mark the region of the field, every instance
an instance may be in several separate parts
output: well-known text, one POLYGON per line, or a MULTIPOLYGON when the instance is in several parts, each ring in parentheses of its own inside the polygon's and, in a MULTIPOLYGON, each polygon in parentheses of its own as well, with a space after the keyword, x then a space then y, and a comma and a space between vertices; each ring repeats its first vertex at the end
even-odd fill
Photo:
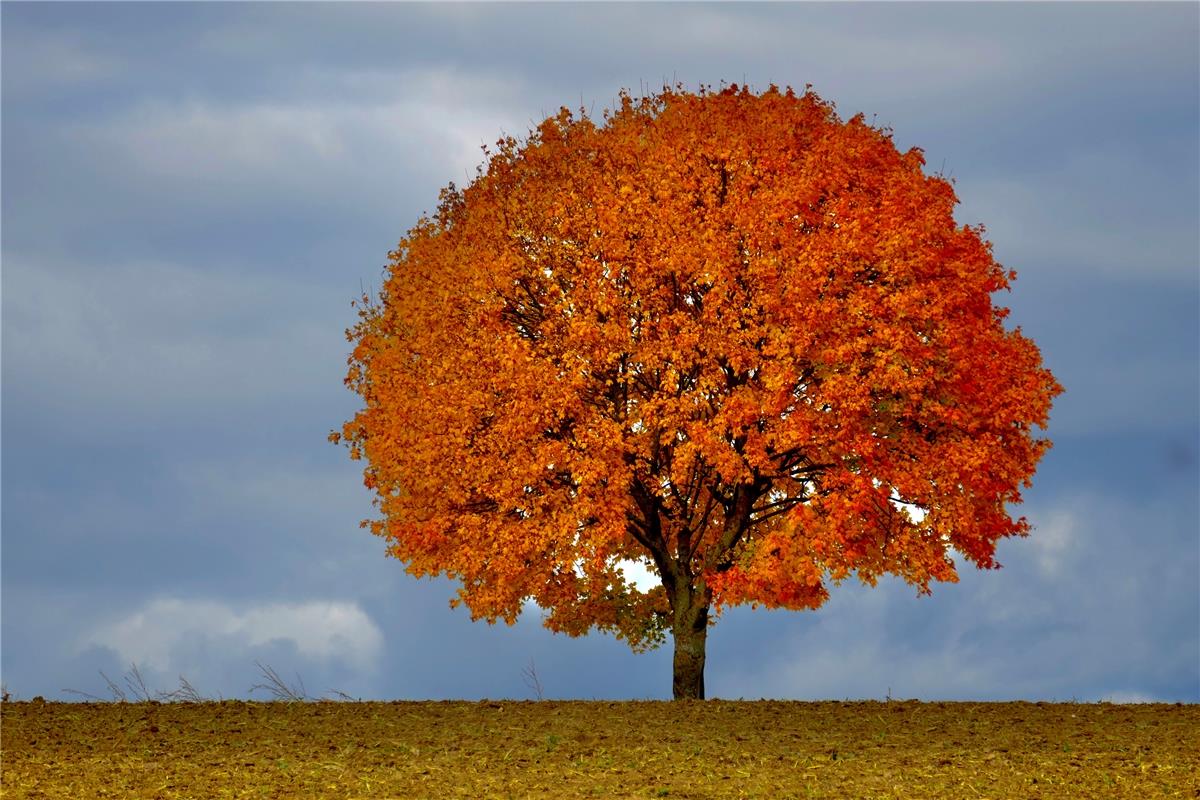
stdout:
POLYGON ((1200 797, 1200 706, 1008 703, 826 702, 366 702, 48 703, 37 700, 0 705, 0 794, 5 798, 571 798, 1117 798, 1200 797))

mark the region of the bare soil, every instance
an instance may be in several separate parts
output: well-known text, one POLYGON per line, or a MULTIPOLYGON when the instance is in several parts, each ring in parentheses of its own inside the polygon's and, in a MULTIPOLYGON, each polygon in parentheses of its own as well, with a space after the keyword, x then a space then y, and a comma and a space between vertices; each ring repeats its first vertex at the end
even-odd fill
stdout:
POLYGON ((8 701, 0 706, 0 796, 7 798, 568 798, 1133 798, 1200 797, 1200 709, 1198 705, 862 702, 369 702, 53 703, 8 701))

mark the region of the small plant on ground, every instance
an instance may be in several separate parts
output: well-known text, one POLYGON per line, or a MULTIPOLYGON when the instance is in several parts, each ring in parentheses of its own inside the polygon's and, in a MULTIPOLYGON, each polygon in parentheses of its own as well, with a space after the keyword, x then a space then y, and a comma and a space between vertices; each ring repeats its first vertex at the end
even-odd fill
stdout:
POLYGON ((256 684, 250 688, 250 692, 260 689, 270 692, 275 700, 290 702, 303 702, 309 699, 302 680, 297 673, 296 677, 297 683, 291 686, 271 667, 255 660, 256 665, 265 679, 265 683, 256 684))
POLYGON ((169 692, 158 692, 159 699, 165 702, 204 702, 209 699, 201 695, 183 675, 179 675, 179 688, 169 692))
POLYGON ((531 658, 529 664, 522 669, 522 676, 527 686, 532 690, 539 701, 544 699, 544 693, 542 684, 536 670, 535 661, 531 658))
POLYGON ((153 701, 166 702, 205 702, 213 699, 203 696, 183 675, 179 675, 179 687, 170 691, 151 691, 136 664, 132 664, 123 677, 124 687, 101 670, 97 670, 106 683, 111 698, 107 699, 76 689, 62 689, 64 693, 75 695, 94 702, 149 702, 153 701))

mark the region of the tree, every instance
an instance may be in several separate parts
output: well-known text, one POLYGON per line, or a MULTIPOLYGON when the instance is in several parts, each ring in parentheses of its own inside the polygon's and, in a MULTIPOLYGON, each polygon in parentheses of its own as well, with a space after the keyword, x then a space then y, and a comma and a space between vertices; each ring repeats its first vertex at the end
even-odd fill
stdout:
POLYGON ((1058 386, 1033 342, 1002 324, 1007 312, 990 300, 1016 276, 996 263, 981 227, 958 226, 951 215, 957 199, 948 181, 924 174, 921 150, 898 153, 889 131, 838 115, 811 91, 755 93, 735 85, 719 91, 670 89, 637 100, 625 93, 599 123, 563 108, 520 141, 503 137, 466 189, 443 189, 436 215, 422 217, 394 251, 378 300, 362 297, 346 381, 365 405, 331 440, 345 442, 375 494, 380 518, 364 522, 416 576, 443 574, 462 582, 457 598, 476 618, 513 623, 529 599, 544 609, 546 627, 573 635, 606 629, 640 650, 674 637, 674 698, 701 698, 709 613, 737 604, 812 610, 826 601, 830 582, 895 574, 929 594, 931 581, 956 581, 952 550, 981 568, 993 567, 997 540, 1029 533, 1027 521, 1008 514, 1050 443, 1033 432, 1044 425, 1058 386), (639 561, 657 573, 662 584, 645 593, 629 583, 621 565, 639 561))

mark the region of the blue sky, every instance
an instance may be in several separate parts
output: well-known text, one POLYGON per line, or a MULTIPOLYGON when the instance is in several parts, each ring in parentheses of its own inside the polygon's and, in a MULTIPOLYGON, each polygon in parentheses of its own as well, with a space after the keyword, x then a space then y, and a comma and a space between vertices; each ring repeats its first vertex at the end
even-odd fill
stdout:
POLYGON ((153 687, 171 688, 181 673, 205 694, 245 698, 262 661, 320 694, 333 687, 362 698, 531 697, 521 671, 533 660, 548 697, 669 698, 670 649, 637 656, 610 636, 554 637, 529 612, 512 628, 471 623, 446 581, 414 581, 357 522, 372 512, 357 466, 324 438, 357 407, 342 385, 353 297, 378 282, 387 253, 450 179, 463 184, 481 159, 480 144, 526 130, 561 105, 606 108, 622 87, 731 82, 812 87, 847 117, 859 112, 893 128, 898 147, 922 146, 930 168, 955 177, 961 223, 985 223, 998 260, 1019 273, 1012 293, 1000 297, 1064 386, 1048 431, 1054 442, 1020 511, 1036 526, 1031 538, 1001 543, 1001 571, 971 573, 923 598, 896 580, 872 589, 845 582, 818 612, 728 611, 709 635, 708 693, 717 697, 1128 700, 1200 701, 1200 84, 1200 5, 1174 4, 600 5, 4 4, 2 21, 2 679, 15 696, 66 699, 63 688, 106 694, 100 670, 115 678, 136 661, 153 687))

